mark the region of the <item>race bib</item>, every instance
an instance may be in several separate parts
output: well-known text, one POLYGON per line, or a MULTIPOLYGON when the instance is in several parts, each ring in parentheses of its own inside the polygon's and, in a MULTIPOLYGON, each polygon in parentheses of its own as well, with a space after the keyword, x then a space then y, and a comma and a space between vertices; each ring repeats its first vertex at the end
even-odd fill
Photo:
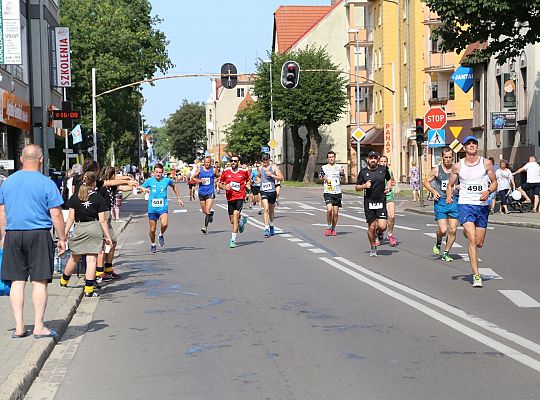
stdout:
POLYGON ((153 208, 162 208, 164 205, 164 199, 152 199, 151 204, 153 208))
POLYGON ((487 186, 485 183, 479 182, 473 182, 462 186, 468 194, 479 194, 484 191, 487 190, 487 186))
POLYGON ((371 210, 375 210, 382 209, 383 207, 383 203, 370 203, 369 202, 368 207, 371 210))
POLYGON ((209 177, 204 177, 206 178, 202 178, 201 185, 207 186, 205 185, 210 185, 211 180, 210 179, 209 177))
POLYGON ((272 186, 271 182, 265 182, 261 184, 261 190, 263 191, 267 191, 272 190, 272 186))
POLYGON ((236 182, 230 182, 230 184, 231 190, 236 191, 240 191, 240 183, 236 182))
POLYGON ((441 187, 442 191, 446 191, 446 190, 448 186, 449 180, 442 180, 441 183, 441 187))

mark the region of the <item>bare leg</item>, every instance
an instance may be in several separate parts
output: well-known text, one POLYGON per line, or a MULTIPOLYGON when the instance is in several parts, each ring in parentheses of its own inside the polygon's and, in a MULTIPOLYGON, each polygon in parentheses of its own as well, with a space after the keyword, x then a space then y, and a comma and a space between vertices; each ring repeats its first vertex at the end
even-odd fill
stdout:
POLYGON ((160 223, 160 232, 162 236, 168 228, 168 213, 165 213, 161 215, 159 219, 160 223))
POLYGON ((332 229, 336 230, 335 229, 337 225, 339 214, 339 207, 335 206, 333 206, 332 209, 332 229))
POLYGON ((387 203, 387 211, 388 215, 387 228, 387 234, 391 236, 393 235, 393 231, 395 222, 395 203, 392 201, 388 202, 387 203))
POLYGON ((12 281, 10 293, 10 301, 15 321, 15 334, 22 335, 25 331, 24 321, 23 317, 24 303, 24 293, 26 281, 12 281))
POLYGON ((456 237, 459 220, 451 218, 449 218, 448 221, 449 225, 448 234, 446 242, 445 251, 446 252, 448 253, 451 249, 455 241, 456 237))
POLYGON ((375 245, 376 236, 377 220, 374 221, 368 224, 368 229, 367 233, 368 237, 371 247, 374 247, 375 245))
POLYGON ((464 232, 467 238, 468 242, 468 253, 470 261, 471 269, 474 275, 479 275, 478 264, 478 255, 477 248, 478 246, 477 229, 473 222, 467 222, 463 224, 464 232))
POLYGON ((48 291, 47 289, 48 285, 48 281, 32 281, 32 298, 34 309, 35 317, 34 329, 33 334, 48 334, 51 330, 46 329, 44 325, 44 316, 47 304, 48 296, 48 291))
POLYGON ((263 207, 264 211, 263 215, 264 223, 265 227, 269 226, 270 219, 269 216, 269 203, 267 199, 263 199, 262 202, 263 207))
POLYGON ((155 243, 155 236, 157 224, 157 221, 151 220, 149 220, 149 235, 151 243, 155 243))

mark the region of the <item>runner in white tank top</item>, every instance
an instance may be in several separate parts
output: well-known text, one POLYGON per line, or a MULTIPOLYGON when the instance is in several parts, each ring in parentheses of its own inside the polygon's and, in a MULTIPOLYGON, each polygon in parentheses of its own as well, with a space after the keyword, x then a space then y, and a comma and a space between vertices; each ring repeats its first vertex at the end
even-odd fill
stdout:
POLYGON ((478 140, 473 136, 467 136, 463 142, 466 153, 466 157, 453 166, 446 192, 448 205, 453 203, 452 191, 458 177, 460 188, 458 204, 459 219, 464 229, 464 234, 468 241, 468 253, 473 274, 473 287, 482 287, 482 280, 478 268, 478 249, 484 245, 489 213, 489 195, 497 190, 497 182, 491 161, 478 155, 478 140))

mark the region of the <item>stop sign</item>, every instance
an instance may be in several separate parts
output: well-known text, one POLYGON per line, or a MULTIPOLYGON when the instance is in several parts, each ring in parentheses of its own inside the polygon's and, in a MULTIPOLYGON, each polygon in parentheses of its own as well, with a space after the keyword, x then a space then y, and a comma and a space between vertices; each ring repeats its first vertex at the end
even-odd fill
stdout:
POLYGON ((431 129, 441 129, 447 122, 447 114, 443 109, 438 107, 434 107, 429 109, 426 113, 424 119, 427 126, 431 129))

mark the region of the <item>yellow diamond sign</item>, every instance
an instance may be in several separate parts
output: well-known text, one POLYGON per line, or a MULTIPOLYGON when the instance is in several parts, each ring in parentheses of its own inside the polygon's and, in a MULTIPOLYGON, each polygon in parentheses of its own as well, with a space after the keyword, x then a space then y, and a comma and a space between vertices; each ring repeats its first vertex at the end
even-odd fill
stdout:
POLYGON ((358 126, 352 133, 352 137, 358 142, 362 141, 365 136, 365 132, 360 128, 358 126))
POLYGON ((268 141, 268 145, 272 148, 270 149, 275 149, 278 143, 277 142, 275 139, 272 139, 269 143, 268 141))

